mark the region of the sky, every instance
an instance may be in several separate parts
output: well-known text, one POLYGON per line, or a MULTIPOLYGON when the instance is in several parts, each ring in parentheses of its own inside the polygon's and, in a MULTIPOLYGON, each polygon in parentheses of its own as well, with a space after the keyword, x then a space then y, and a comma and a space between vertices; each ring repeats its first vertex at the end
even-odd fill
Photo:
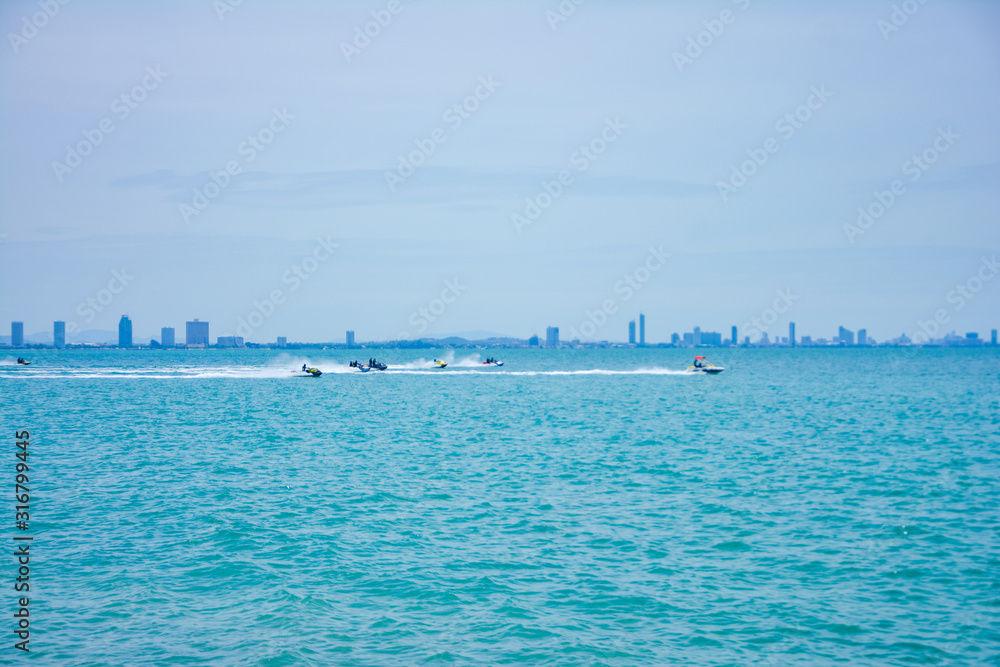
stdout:
POLYGON ((66 320, 71 342, 79 331, 115 328, 127 312, 137 338, 159 338, 160 327, 175 326, 181 341, 185 320, 208 320, 212 337, 241 334, 249 341, 342 341, 348 328, 362 341, 483 332, 524 338, 558 325, 563 339, 626 340, 629 321, 645 313, 648 343, 700 326, 702 330, 783 336, 793 320, 799 335, 830 338, 841 325, 881 340, 928 331, 987 332, 1000 326, 1000 123, 1000 4, 992 2, 655 2, 579 0, 520 2, 194 0, 140 3, 6 0, 0 7, 0 322, 24 321, 26 334, 51 331, 53 320, 66 320))

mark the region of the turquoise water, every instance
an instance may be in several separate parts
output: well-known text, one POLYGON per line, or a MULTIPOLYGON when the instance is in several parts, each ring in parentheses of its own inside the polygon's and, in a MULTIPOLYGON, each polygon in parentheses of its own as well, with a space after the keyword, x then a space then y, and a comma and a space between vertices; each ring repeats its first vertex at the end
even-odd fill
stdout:
MULTIPOLYGON (((681 374, 692 355, 681 350, 301 351, 30 351, 31 368, 0 365, 0 414, 8 436, 5 473, 13 478, 14 428, 31 430, 32 654, 0 648, 0 660, 25 659, 50 664, 470 665, 475 664, 620 665, 1000 664, 1000 352, 994 349, 710 350, 727 371, 716 377, 681 374), (342 372, 348 360, 373 355, 391 364, 386 373, 342 372), (294 377, 303 362, 327 371, 322 378, 294 377), (443 371, 427 368, 430 357, 451 354, 443 371), (502 369, 476 363, 489 354, 506 360, 502 369)), ((14 558, 3 560, 4 603, 14 611, 14 558)))

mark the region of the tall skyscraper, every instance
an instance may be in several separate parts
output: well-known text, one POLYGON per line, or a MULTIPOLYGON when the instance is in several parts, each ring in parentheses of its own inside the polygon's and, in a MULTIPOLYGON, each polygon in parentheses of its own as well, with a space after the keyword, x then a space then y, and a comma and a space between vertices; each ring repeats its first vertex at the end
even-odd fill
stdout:
POLYGON ((347 330, 346 333, 346 344, 347 348, 353 348, 355 344, 355 332, 352 330, 347 330))
POLYGON ((55 348, 60 349, 65 347, 65 321, 55 321, 53 325, 53 343, 55 348))
POLYGON ((546 331, 546 347, 558 347, 559 343, 559 328, 555 327, 549 326, 546 331))
POLYGON ((645 332, 645 318, 644 314, 640 313, 639 318, 639 345, 643 347, 646 343, 645 332))
POLYGON ((11 347, 23 347, 24 343, 23 328, 23 322, 12 322, 11 327, 11 347))
POLYGON ((160 342, 162 347, 166 348, 175 346, 175 329, 172 327, 163 327, 161 330, 161 338, 160 342))
POLYGON ((860 346, 864 346, 868 344, 867 337, 867 333, 866 329, 859 329, 857 336, 857 344, 860 346))
POLYGON ((132 347, 133 343, 132 334, 132 322, 127 315, 123 315, 119 323, 119 339, 118 346, 126 348, 132 347))
POLYGON ((630 320, 628 326, 628 334, 629 344, 636 344, 636 323, 634 320, 630 320))
POLYGON ((795 330, 795 323, 790 321, 789 326, 789 336, 788 338, 790 347, 795 347, 796 343, 795 330))
POLYGON ((283 348, 287 346, 287 337, 282 336, 278 336, 280 337, 277 337, 277 345, 279 348, 283 348))
POLYGON ((738 345, 737 332, 737 327, 734 325, 731 330, 731 343, 734 345, 738 345))
POLYGON ((991 332, 991 344, 994 346, 998 345, 997 344, 997 329, 992 329, 991 332))
POLYGON ((695 326, 693 331, 692 340, 692 345, 701 345, 701 332, 700 327, 695 326))
POLYGON ((209 346, 209 322, 202 322, 196 318, 195 320, 186 322, 186 337, 185 342, 187 346, 209 346))
POLYGON ((846 345, 854 345, 854 332, 847 329, 840 325, 837 339, 841 344, 846 345))

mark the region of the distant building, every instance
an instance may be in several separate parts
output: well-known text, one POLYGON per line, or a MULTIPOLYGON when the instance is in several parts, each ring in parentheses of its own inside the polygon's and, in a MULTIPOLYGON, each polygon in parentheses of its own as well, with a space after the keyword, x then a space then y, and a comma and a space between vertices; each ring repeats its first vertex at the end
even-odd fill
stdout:
POLYGON ((701 345, 701 332, 700 327, 695 326, 693 331, 692 338, 692 345, 701 345))
POLYGON ((245 346, 243 337, 235 336, 225 336, 217 338, 217 346, 220 347, 231 348, 244 347, 245 346))
POLYGON ((209 323, 196 320, 186 322, 186 337, 185 341, 187 346, 209 346, 209 323))
POLYGON ((546 347, 558 347, 559 343, 559 328, 555 327, 549 326, 546 331, 546 347))
POLYGON ((536 335, 532 335, 528 340, 528 345, 531 347, 538 347, 539 345, 539 337, 536 335))
POLYGON ((991 344, 994 346, 998 345, 997 344, 997 329, 992 329, 991 332, 991 344))
POLYGON ((722 334, 718 332, 700 332, 701 345, 718 346, 722 346, 722 334))
POLYGON ((812 340, 810 336, 803 336, 802 338, 801 336, 800 344, 803 346, 811 346, 812 344, 812 340))
POLYGON ((123 315, 120 320, 119 325, 119 335, 118 346, 124 348, 133 347, 132 326, 132 322, 127 315, 123 315))
POLYGON ((55 348, 60 349, 65 347, 65 321, 55 321, 53 325, 53 344, 55 348))
POLYGON ((734 324, 731 329, 731 341, 733 345, 738 345, 738 335, 737 328, 734 324))
POLYGON ((681 342, 681 338, 679 334, 674 332, 671 336, 671 344, 676 346, 677 345, 681 342))
POLYGON ((750 340, 749 336, 745 336, 744 339, 744 345, 748 345, 747 346, 750 344, 750 340))
POLYGON ((355 332, 352 330, 348 330, 346 333, 346 348, 353 348, 355 345, 355 332))
POLYGON ((635 320, 630 320, 628 326, 628 338, 629 344, 635 345, 636 341, 636 324, 635 320))
POLYGON ((837 340, 841 345, 854 345, 854 332, 847 329, 840 325, 837 340))
POLYGON ((160 342, 162 347, 166 348, 175 346, 175 329, 172 327, 163 327, 161 330, 161 338, 160 342))
POLYGON ((857 344, 860 346, 864 346, 868 344, 867 332, 866 329, 859 329, 857 336, 857 344))
POLYGON ((771 344, 768 333, 766 331, 762 333, 759 343, 761 345, 769 345, 771 344))
POLYGON ((277 347, 282 348, 283 348, 287 346, 287 337, 282 336, 278 336, 280 337, 277 337, 277 347))
POLYGON ((643 346, 646 344, 645 329, 645 318, 644 314, 640 313, 639 318, 639 345, 643 346))
POLYGON ((789 326, 789 331, 788 342, 791 347, 795 347, 796 343, 795 328, 795 323, 790 321, 789 326))
POLYGON ((23 347, 24 343, 23 326, 23 322, 12 322, 11 327, 11 347, 23 347))

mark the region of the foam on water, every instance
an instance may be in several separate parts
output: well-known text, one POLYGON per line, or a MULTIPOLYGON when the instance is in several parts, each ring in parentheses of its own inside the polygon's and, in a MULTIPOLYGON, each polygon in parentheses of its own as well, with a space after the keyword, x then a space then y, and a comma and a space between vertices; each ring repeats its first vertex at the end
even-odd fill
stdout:
MULTIPOLYGON (((141 369, 49 367, 27 367, 15 373, 0 373, 0 378, 32 378, 47 379, 56 378, 89 379, 115 378, 126 379, 215 379, 220 378, 275 379, 302 377, 301 370, 290 370, 284 366, 244 367, 204 366, 174 367, 168 374, 159 369, 141 369)), ((369 371, 367 375, 395 375, 460 377, 475 374, 503 376, 559 376, 592 375, 624 376, 633 375, 665 375, 698 376, 702 374, 689 371, 664 368, 551 370, 529 370, 525 371, 509 370, 503 367, 485 366, 480 363, 455 363, 454 368, 450 362, 447 368, 436 368, 432 361, 418 360, 407 364, 391 365, 384 371, 369 371)), ((340 364, 305 360, 306 367, 319 368, 324 375, 343 375, 362 374, 358 369, 340 364)))

